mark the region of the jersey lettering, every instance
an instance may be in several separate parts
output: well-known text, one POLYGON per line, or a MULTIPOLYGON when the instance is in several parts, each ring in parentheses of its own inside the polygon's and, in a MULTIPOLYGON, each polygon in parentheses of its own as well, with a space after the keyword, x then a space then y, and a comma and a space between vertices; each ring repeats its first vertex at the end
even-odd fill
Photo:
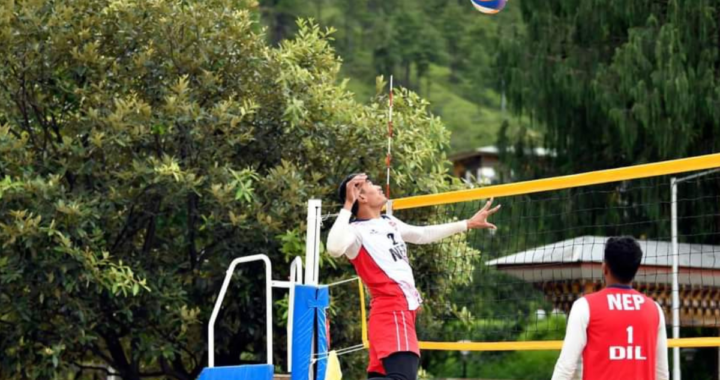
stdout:
POLYGON ((627 346, 611 346, 609 355, 611 360, 647 360, 647 357, 642 353, 644 349, 640 346, 632 346, 634 340, 633 337, 633 327, 629 326, 627 329, 628 337, 627 346))
POLYGON ((608 306, 609 310, 640 310, 641 305, 645 302, 644 296, 637 294, 607 294, 608 306))

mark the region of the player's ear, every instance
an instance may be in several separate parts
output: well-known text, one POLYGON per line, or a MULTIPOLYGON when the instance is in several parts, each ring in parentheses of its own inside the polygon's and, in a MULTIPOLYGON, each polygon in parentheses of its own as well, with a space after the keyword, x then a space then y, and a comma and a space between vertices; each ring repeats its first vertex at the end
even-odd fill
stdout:
POLYGON ((367 202, 367 198, 365 192, 361 190, 358 195, 358 197, 357 199, 359 203, 365 203, 367 202))

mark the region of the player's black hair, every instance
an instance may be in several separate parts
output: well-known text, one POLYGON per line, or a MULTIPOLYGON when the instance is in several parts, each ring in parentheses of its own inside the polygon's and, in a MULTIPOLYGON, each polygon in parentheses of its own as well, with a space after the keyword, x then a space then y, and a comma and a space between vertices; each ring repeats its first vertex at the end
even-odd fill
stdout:
POLYGON ((605 246, 604 261, 612 274, 619 282, 626 284, 632 282, 640 266, 643 253, 637 241, 633 237, 624 236, 622 237, 612 237, 608 239, 605 246))
MULTIPOLYGON (((360 173, 354 173, 347 176, 340 184, 338 190, 338 199, 341 205, 345 204, 346 198, 346 189, 347 183, 352 179, 360 173)), ((352 207, 351 211, 353 216, 357 217, 358 210, 359 204, 356 200, 352 207)))

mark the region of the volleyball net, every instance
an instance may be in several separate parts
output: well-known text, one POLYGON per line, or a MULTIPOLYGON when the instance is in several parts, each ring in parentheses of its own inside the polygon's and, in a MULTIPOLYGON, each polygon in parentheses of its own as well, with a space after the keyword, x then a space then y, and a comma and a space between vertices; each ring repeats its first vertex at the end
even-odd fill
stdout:
MULTIPOLYGON (((422 350, 490 351, 559 349, 564 334, 565 320, 573 302, 583 295, 603 288, 602 265, 605 242, 609 236, 628 235, 637 237, 644 253, 642 265, 635 279, 635 288, 656 300, 665 312, 667 323, 682 327, 720 327, 720 170, 719 154, 518 183, 398 199, 392 202, 392 213, 408 224, 425 225, 467 219, 480 209, 490 197, 503 206, 491 221, 499 227, 497 231, 475 230, 411 252, 410 259, 417 255, 429 255, 434 264, 414 268, 417 286, 426 301, 418 323, 418 333, 422 350), (673 283, 678 301, 673 305, 673 283)), ((720 346, 720 339, 714 334, 706 337, 671 340, 669 345, 677 347, 699 347, 720 346)), ((367 319, 362 317, 360 322, 365 335, 367 319)))

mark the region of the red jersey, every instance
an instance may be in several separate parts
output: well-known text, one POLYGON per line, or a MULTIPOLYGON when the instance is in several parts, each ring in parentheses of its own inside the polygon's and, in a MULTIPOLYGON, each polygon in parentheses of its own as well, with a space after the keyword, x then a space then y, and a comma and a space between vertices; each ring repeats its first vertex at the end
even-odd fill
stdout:
POLYGON ((359 276, 368 287, 371 297, 371 313, 399 311, 407 310, 412 311, 418 309, 422 302, 420 295, 416 288, 412 269, 407 256, 407 248, 396 220, 384 215, 381 219, 359 220, 351 224, 362 240, 362 246, 357 257, 351 260, 359 276))
POLYGON ((636 380, 656 380, 656 370, 658 330, 660 319, 658 307, 652 299, 632 289, 609 287, 598 292, 585 296, 589 309, 589 320, 587 328, 587 343, 583 351, 583 380, 631 379, 636 380))

